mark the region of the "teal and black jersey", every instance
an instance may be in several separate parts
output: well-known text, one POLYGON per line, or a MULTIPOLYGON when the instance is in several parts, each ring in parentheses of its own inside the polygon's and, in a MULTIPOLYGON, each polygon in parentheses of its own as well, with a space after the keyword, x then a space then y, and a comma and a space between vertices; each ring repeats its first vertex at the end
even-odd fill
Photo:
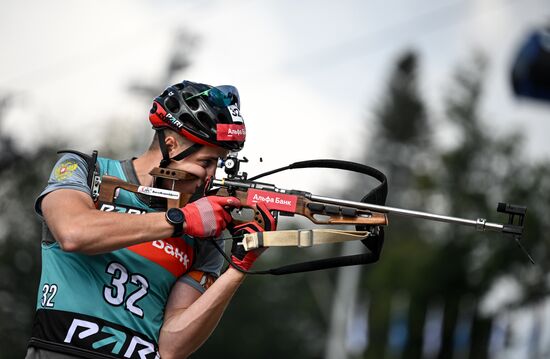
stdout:
MULTIPOLYGON (((202 270, 219 276, 222 261, 214 251, 196 247, 205 246, 205 242, 195 241, 192 237, 170 238, 139 244, 104 254, 92 255, 63 251, 50 233, 46 225, 42 245, 42 274, 38 294, 37 309, 30 346, 66 353, 86 358, 137 358, 146 359, 158 357, 158 335, 163 321, 164 309, 172 286, 178 279, 197 287, 185 274, 200 265, 202 270)), ((90 190, 86 182, 87 170, 85 162, 77 156, 65 154, 55 166, 48 185, 37 201, 36 208, 39 215, 41 198, 52 191, 64 188, 79 190, 89 194, 90 190)), ((114 205, 103 205, 99 210, 140 214, 154 211, 132 192, 120 190, 114 205)), ((136 181, 135 174, 124 170, 121 162, 104 158, 98 158, 101 175, 115 176, 130 182, 136 181)))

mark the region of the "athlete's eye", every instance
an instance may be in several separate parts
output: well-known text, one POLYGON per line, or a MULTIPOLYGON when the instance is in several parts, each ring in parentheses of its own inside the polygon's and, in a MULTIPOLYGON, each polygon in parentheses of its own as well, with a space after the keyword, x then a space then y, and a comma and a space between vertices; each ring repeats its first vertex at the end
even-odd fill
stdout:
POLYGON ((214 165, 217 161, 215 161, 212 159, 207 159, 203 160, 200 160, 199 162, 200 166, 204 168, 208 168, 214 165))

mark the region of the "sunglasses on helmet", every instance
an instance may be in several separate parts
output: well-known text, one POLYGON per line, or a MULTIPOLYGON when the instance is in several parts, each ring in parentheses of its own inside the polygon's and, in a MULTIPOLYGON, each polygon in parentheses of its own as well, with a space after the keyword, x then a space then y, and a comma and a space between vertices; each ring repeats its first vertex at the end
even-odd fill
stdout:
POLYGON ((214 87, 194 95, 185 99, 187 101, 202 96, 208 97, 209 101, 215 105, 219 107, 225 107, 229 106, 233 104, 240 108, 240 100, 239 96, 238 91, 234 86, 226 85, 214 87))

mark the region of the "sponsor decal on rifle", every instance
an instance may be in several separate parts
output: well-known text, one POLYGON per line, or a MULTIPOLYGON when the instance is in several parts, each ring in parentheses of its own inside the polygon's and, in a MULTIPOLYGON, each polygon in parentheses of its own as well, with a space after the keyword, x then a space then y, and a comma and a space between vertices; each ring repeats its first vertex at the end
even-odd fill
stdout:
POLYGON ((138 188, 138 192, 143 194, 157 197, 161 197, 169 199, 179 199, 180 195, 180 193, 176 191, 173 191, 169 190, 150 187, 144 186, 139 186, 138 188))
POLYGON ((238 124, 217 124, 217 141, 244 141, 246 136, 246 130, 244 125, 238 124))
POLYGON ((298 198, 297 196, 271 192, 253 189, 249 189, 247 196, 247 204, 255 204, 259 202, 264 202, 269 210, 277 210, 287 212, 295 212, 298 198))
POLYGON ((63 181, 71 177, 75 171, 78 167, 78 164, 73 160, 65 160, 57 166, 54 170, 54 176, 57 181, 63 181))

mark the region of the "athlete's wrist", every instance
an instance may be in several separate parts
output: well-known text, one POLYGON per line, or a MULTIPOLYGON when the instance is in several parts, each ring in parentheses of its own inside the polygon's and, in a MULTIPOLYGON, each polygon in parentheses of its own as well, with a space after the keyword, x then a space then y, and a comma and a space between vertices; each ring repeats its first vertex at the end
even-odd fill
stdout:
POLYGON ((236 269, 231 266, 229 266, 223 275, 228 277, 228 279, 234 282, 239 284, 243 282, 246 276, 246 273, 244 273, 236 269))
POLYGON ((181 237, 184 232, 185 217, 184 213, 181 209, 177 208, 169 208, 165 213, 165 218, 168 223, 173 227, 172 237, 181 237))

